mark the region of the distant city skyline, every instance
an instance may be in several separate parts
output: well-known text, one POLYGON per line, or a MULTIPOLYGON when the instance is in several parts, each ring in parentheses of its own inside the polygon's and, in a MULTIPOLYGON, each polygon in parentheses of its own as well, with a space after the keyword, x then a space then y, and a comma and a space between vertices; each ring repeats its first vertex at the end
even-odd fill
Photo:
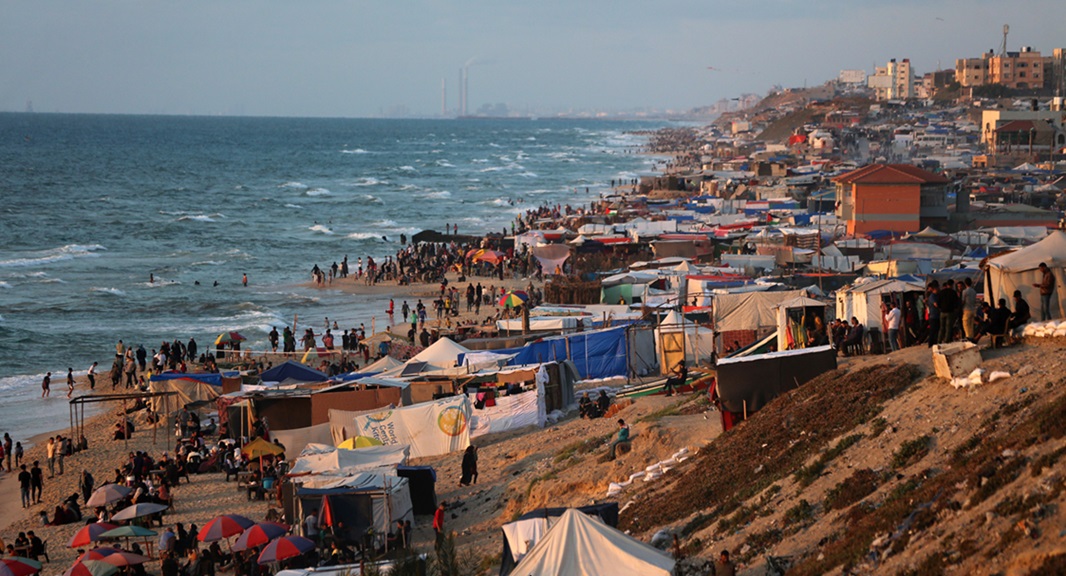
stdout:
POLYGON ((868 72, 892 58, 909 58, 917 74, 954 67, 954 60, 1000 49, 1003 24, 1010 24, 1009 50, 1027 46, 1046 53, 1066 44, 1060 25, 1066 20, 1066 2, 1046 0, 1000 3, 981 0, 888 0, 874 4, 832 0, 809 3, 796 1, 680 0, 651 5, 628 0, 567 3, 555 0, 530 3, 424 0, 388 4, 355 0, 186 2, 95 0, 81 2, 0 0, 0 110, 52 112, 285 116, 440 116, 443 81, 449 115, 459 111, 461 69, 468 70, 467 112, 513 110, 521 113, 683 111, 747 93, 765 94, 772 86, 813 86, 835 78, 841 70, 860 69, 868 72))

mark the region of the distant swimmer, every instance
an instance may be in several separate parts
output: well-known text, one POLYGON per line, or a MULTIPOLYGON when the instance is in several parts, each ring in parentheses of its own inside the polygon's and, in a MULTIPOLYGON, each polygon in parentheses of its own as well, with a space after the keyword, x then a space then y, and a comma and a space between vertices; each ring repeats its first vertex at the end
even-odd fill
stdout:
POLYGON ((383 241, 388 242, 388 241, 387 237, 383 235, 382 237, 383 241))
POLYGON ((199 286, 200 284, 200 283, 198 280, 194 282, 194 285, 199 286))
POLYGON ((51 374, 52 373, 48 372, 43 379, 42 384, 42 398, 48 397, 50 393, 50 388, 51 374))
POLYGON ((216 281, 214 281, 213 286, 216 287, 220 284, 216 281))
POLYGON ((154 283, 154 274, 150 273, 149 283, 151 284, 154 283))
POLYGON ((242 283, 244 287, 247 287, 248 285, 248 278, 246 273, 245 272, 242 276, 242 283))

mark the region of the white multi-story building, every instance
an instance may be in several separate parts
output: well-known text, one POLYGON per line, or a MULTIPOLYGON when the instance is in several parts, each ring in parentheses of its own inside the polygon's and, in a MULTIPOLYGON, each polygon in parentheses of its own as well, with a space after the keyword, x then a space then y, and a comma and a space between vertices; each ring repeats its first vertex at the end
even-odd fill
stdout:
POLYGON ((902 100, 913 98, 915 94, 913 73, 909 59, 903 59, 899 61, 892 59, 883 67, 877 67, 874 75, 868 78, 868 86, 875 90, 876 100, 902 100))

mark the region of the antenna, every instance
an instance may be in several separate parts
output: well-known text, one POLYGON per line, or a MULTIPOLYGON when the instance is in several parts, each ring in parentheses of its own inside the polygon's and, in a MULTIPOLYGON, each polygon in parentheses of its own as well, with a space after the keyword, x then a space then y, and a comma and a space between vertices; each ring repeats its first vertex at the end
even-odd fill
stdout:
POLYGON ((1004 24, 1003 29, 1003 41, 1001 49, 1001 56, 1006 56, 1007 48, 1007 39, 1009 31, 1009 24, 1004 24))

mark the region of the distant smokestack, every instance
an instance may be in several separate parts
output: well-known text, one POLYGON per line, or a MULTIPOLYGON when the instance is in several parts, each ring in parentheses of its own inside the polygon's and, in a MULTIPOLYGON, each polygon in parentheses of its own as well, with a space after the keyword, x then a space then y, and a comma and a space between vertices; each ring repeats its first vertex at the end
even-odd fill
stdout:
POLYGON ((463 69, 460 67, 459 72, 457 88, 458 92, 457 113, 458 117, 463 115, 464 100, 465 96, 463 89, 463 69))
POLYGON ((469 94, 468 92, 469 88, 468 79, 468 67, 464 67, 463 72, 463 77, 464 81, 463 90, 464 94, 463 103, 463 114, 464 116, 468 115, 468 98, 469 94))

